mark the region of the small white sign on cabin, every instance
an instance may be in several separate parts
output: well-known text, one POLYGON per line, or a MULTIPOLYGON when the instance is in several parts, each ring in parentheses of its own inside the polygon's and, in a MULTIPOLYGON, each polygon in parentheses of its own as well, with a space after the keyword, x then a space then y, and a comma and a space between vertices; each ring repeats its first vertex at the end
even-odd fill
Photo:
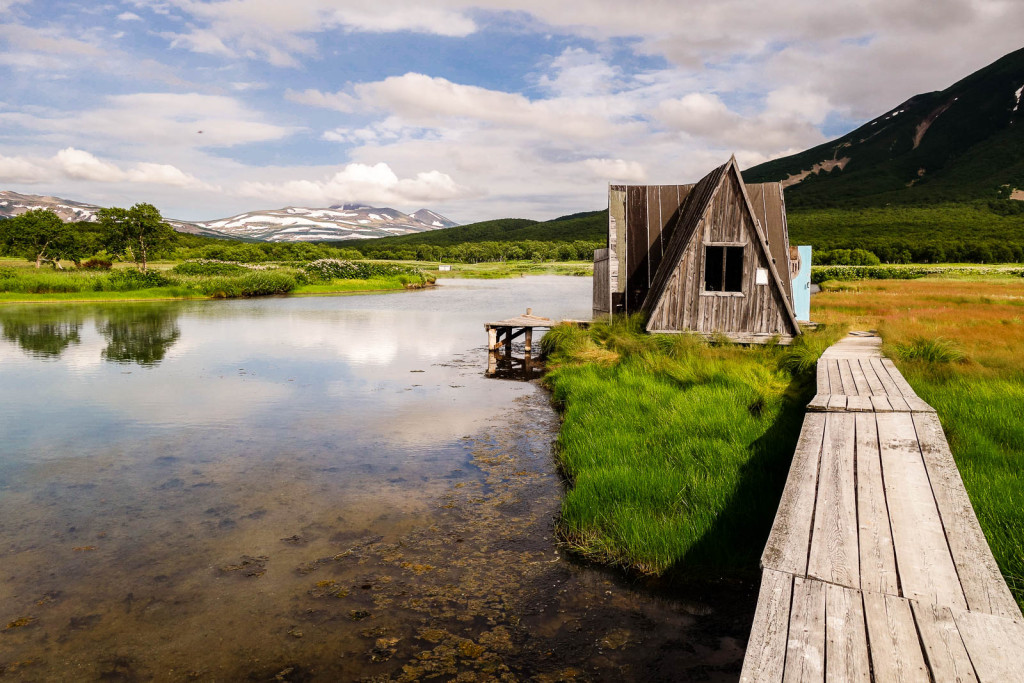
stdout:
POLYGON ((755 280, 755 284, 760 285, 768 285, 769 281, 767 269, 758 268, 756 271, 755 280))
POLYGON ((440 271, 451 271, 452 267, 450 264, 439 264, 438 269, 440 271))

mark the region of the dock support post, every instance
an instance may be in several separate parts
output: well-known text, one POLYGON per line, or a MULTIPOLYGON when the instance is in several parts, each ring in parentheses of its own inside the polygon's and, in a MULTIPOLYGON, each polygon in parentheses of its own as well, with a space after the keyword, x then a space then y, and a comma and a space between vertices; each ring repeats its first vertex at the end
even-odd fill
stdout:
POLYGON ((505 354, 507 358, 510 358, 512 353, 512 327, 507 327, 503 328, 505 332, 505 354))
POLYGON ((494 351, 498 348, 497 337, 497 330, 492 327, 487 327, 488 341, 488 351, 494 351))
POLYGON ((532 328, 528 327, 525 329, 524 336, 525 350, 526 354, 530 354, 532 350, 532 328))

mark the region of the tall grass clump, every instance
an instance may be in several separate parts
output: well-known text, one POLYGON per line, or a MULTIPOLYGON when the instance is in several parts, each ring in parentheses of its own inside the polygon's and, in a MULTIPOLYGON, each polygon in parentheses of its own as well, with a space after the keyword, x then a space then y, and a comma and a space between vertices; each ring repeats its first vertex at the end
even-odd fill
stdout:
POLYGON ((941 337, 929 338, 918 337, 904 343, 895 343, 892 348, 895 356, 899 359, 906 361, 920 361, 928 363, 945 364, 962 361, 966 358, 963 352, 955 342, 941 337))
MULTIPOLYGON (((787 364, 787 352, 780 347, 742 347, 732 344, 710 345, 697 335, 645 335, 642 319, 634 317, 594 323, 589 330, 565 326, 556 327, 541 341, 551 369, 545 378, 564 417, 557 444, 557 458, 569 486, 562 505, 557 533, 570 548, 589 559, 653 575, 713 568, 717 570, 754 570, 775 513, 801 423, 810 382, 787 364)), ((825 342, 807 342, 809 350, 827 346, 825 342)))
POLYGON ((295 289, 298 285, 296 278, 289 273, 274 271, 254 271, 235 277, 213 277, 196 280, 192 285, 205 295, 215 298, 232 298, 277 295, 287 294, 295 289))

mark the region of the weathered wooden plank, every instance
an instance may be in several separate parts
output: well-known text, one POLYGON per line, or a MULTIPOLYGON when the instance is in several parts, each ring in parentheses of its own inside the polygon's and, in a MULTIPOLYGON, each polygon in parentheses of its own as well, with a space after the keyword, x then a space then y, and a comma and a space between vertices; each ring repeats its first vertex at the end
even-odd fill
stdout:
POLYGON ((849 358, 838 358, 837 362, 840 375, 843 385, 845 394, 850 395, 859 395, 859 389, 856 384, 851 370, 849 358))
POLYGON ((825 648, 825 597, 824 584, 816 580, 796 577, 794 581, 784 678, 787 683, 799 683, 824 680, 825 648))
POLYGON ((870 681, 870 665, 862 598, 859 591, 829 583, 826 587, 826 648, 825 653, 826 667, 825 680, 832 682, 849 681, 870 681))
POLYGON ((897 396, 901 395, 901 393, 891 378, 887 370, 883 364, 881 358, 873 358, 868 361, 874 370, 877 377, 883 388, 886 395, 897 396))
POLYGON ((832 395, 844 394, 848 393, 843 383, 839 371, 838 360, 834 358, 830 358, 825 360, 819 360, 818 363, 825 362, 827 365, 832 395))
POLYGON ((648 242, 647 227, 647 195, 646 186, 629 185, 627 189, 626 220, 627 261, 625 299, 627 312, 631 313, 639 310, 649 285, 647 269, 648 242))
POLYGON ((897 569, 882 476, 881 461, 875 416, 871 414, 856 415, 856 445, 858 533, 860 556, 860 572, 861 588, 866 591, 898 595, 897 569))
POLYGON ((913 389, 896 367, 891 359, 882 357, 881 361, 882 365, 888 372, 890 377, 903 396, 917 396, 913 389))
POLYGON ((1020 681, 1024 676, 1024 622, 982 613, 951 608, 952 615, 980 683, 993 683, 1011 681, 1020 681))
POLYGON ((855 412, 872 412, 874 408, 869 395, 860 395, 856 396, 849 396, 847 402, 847 410, 855 412))
POLYGON ((894 683, 912 682, 929 683, 929 676, 919 642, 909 602, 894 596, 865 592, 863 596, 869 643, 874 679, 879 682, 894 683))
POLYGON ((903 398, 913 412, 921 412, 936 413, 935 409, 922 399, 916 396, 904 396, 903 398))
POLYGON ((927 662, 934 681, 956 681, 960 683, 976 683, 977 679, 971 662, 949 608, 926 604, 916 601, 910 601, 927 662))
POLYGON ((624 186, 610 186, 609 191, 609 249, 611 253, 611 261, 609 270, 610 284, 613 295, 624 293, 626 284, 626 276, 628 272, 626 258, 627 253, 626 228, 626 192, 624 186))
POLYGON ((942 523, 925 467, 911 413, 878 413, 876 417, 881 455, 882 471, 900 582, 904 596, 946 606, 966 607, 967 603, 947 544, 942 523))
POLYGON ((872 392, 860 364, 860 358, 857 357, 847 358, 847 359, 854 384, 857 390, 858 395, 863 396, 869 396, 872 392))
POLYGON ((762 567, 804 576, 806 571, 820 456, 824 434, 825 415, 821 413, 810 413, 805 417, 792 462, 786 484, 766 547, 762 555, 762 567))
POLYGON ((903 396, 887 396, 886 398, 891 406, 893 411, 898 412, 911 412, 911 408, 907 403, 903 396))
POLYGON ((756 610, 740 679, 741 683, 763 683, 783 680, 792 596, 793 577, 786 573, 766 569, 763 573, 756 610))
POLYGON ((816 365, 816 390, 819 395, 827 395, 831 393, 830 388, 830 383, 828 374, 827 363, 821 362, 819 361, 816 365))
POLYGON ((823 447, 819 472, 817 498, 807 572, 812 577, 854 588, 860 588, 855 478, 855 415, 848 413, 828 413, 825 421, 823 447))
POLYGON ((648 242, 647 255, 647 288, 649 289, 653 281, 658 266, 662 258, 662 246, 660 238, 662 227, 660 193, 660 186, 648 186, 646 199, 647 217, 646 221, 647 225, 646 231, 648 242))
POLYGON ((869 387, 869 395, 885 395, 885 390, 878 378, 875 370, 870 361, 870 358, 860 358, 859 364, 869 387))
POLYGON ((972 610, 1013 618, 1020 618, 1021 613, 1000 571, 978 522, 938 419, 935 413, 915 413, 912 418, 935 500, 968 607, 972 610))
POLYGON ((817 394, 812 399, 807 406, 807 410, 812 411, 825 411, 829 409, 829 401, 831 397, 829 394, 817 394))
POLYGON ((828 410, 842 411, 846 411, 848 397, 844 394, 833 394, 829 397, 828 406, 828 410))
POLYGON ((886 412, 893 412, 892 406, 890 404, 887 397, 883 395, 882 396, 873 395, 869 397, 873 407, 874 411, 879 413, 886 412))

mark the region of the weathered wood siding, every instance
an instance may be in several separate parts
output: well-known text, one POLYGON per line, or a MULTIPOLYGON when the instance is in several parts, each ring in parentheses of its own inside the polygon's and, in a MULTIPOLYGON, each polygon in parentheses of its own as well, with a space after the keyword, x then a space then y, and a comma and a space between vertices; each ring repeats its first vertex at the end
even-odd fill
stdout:
POLYGON ((625 290, 626 258, 626 221, 625 217, 626 199, 625 186, 609 186, 609 233, 608 237, 609 261, 609 289, 612 309, 614 313, 622 304, 625 290))
POLYGON ((731 174, 721 185, 672 275, 663 297, 652 312, 648 327, 652 330, 692 330, 709 333, 791 334, 780 292, 771 284, 755 285, 756 269, 769 269, 767 258, 757 243, 759 239, 756 226, 745 208, 740 186, 731 174), (743 283, 741 292, 703 292, 705 246, 709 243, 731 243, 744 245, 743 283))
POLYGON ((594 254, 593 291, 593 318, 597 319, 602 316, 607 316, 611 311, 611 290, 609 282, 610 261, 610 249, 597 249, 594 254))
POLYGON ((786 294, 792 299, 792 277, 788 267, 790 261, 788 232, 782 183, 746 184, 747 193, 755 215, 762 227, 786 294))

